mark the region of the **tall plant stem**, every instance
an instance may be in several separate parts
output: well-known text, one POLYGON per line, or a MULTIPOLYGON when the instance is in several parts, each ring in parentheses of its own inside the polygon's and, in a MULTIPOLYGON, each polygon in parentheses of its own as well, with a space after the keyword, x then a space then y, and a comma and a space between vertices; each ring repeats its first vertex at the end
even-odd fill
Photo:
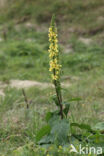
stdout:
POLYGON ((63 119, 63 111, 62 98, 60 85, 59 83, 58 85, 56 80, 55 79, 54 84, 56 93, 58 102, 60 107, 60 111, 61 119, 63 119))

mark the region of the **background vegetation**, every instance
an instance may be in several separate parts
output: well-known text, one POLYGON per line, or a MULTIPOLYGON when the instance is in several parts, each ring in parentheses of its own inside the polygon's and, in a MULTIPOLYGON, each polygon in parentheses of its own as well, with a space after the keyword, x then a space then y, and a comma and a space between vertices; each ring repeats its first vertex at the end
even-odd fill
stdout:
MULTIPOLYGON (((56 1, 48 0, 11 0, 9 1, 5 1, 4 5, 0 5, 0 155, 14 156, 16 150, 27 145, 31 145, 35 144, 36 134, 43 124, 44 114, 47 110, 55 109, 54 105, 48 97, 54 93, 54 89, 50 87, 50 76, 48 70, 49 66, 48 53, 48 28, 52 14, 55 13, 58 30, 61 56, 61 61, 63 66, 62 81, 64 89, 63 94, 64 98, 68 100, 72 97, 81 97, 82 101, 71 102, 70 112, 68 115, 71 121, 81 123, 89 124, 93 127, 98 122, 104 122, 104 116, 103 106, 104 100, 104 67, 104 0, 88 0, 84 1, 80 0, 75 1, 73 0, 54 0, 56 1), (29 103, 29 108, 27 111, 22 90, 22 86, 26 86, 25 90, 29 103)), ((21 155, 30 156, 31 151, 27 150, 28 146, 21 155)))

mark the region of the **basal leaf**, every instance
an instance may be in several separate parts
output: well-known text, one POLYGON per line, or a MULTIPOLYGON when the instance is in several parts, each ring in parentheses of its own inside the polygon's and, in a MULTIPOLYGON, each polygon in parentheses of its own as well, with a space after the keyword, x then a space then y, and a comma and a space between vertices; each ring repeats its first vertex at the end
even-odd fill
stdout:
POLYGON ((91 127, 89 126, 91 125, 84 124, 72 123, 71 122, 71 127, 74 127, 72 126, 77 127, 81 129, 85 129, 89 131, 92 131, 91 127))
POLYGON ((61 120, 56 120, 53 125, 51 131, 51 135, 52 135, 54 139, 54 143, 55 141, 58 142, 60 144, 64 144, 68 142, 68 136, 70 128, 69 122, 66 120, 65 119, 63 120, 59 119, 61 120))
POLYGON ((53 113, 51 112, 47 112, 47 113, 45 117, 46 121, 48 122, 51 118, 53 115, 53 113))
POLYGON ((46 135, 48 135, 50 133, 51 129, 50 125, 45 125, 47 126, 42 127, 39 131, 36 136, 36 140, 37 142, 41 140, 40 139, 46 135))
POLYGON ((101 122, 97 123, 94 127, 95 130, 104 131, 104 122, 101 122))

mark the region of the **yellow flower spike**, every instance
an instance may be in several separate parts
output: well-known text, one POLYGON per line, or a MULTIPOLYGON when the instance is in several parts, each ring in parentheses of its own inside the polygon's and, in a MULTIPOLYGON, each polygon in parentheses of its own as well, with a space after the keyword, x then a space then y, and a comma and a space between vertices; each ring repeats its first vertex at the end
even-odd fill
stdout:
POLYGON ((55 26, 56 25, 52 25, 52 23, 49 29, 49 33, 48 37, 49 35, 49 40, 50 44, 48 52, 49 52, 50 64, 50 66, 49 71, 52 72, 52 80, 59 80, 60 75, 61 65, 59 63, 59 52, 58 47, 57 30, 55 26))
POLYGON ((50 43, 48 53, 49 51, 49 57, 50 61, 49 62, 50 67, 49 70, 51 72, 51 76, 55 89, 58 102, 60 109, 60 116, 62 120, 64 116, 63 113, 62 97, 61 90, 61 86, 60 79, 61 67, 62 67, 59 62, 59 55, 58 42, 57 31, 55 23, 55 16, 52 16, 51 24, 49 30, 49 35, 48 33, 49 41, 50 43))

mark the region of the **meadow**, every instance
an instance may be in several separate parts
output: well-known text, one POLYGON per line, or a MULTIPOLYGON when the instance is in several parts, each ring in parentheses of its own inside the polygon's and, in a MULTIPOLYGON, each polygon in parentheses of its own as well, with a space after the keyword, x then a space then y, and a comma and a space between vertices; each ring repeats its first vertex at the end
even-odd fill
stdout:
MULTIPOLYGON (((76 148, 82 142, 83 145, 91 145, 104 147, 104 112, 103 108, 104 98, 104 26, 104 8, 103 10, 104 1, 88 0, 85 3, 80 0, 74 1, 70 0, 70 4, 67 0, 61 2, 57 0, 53 2, 40 0, 36 1, 21 0, 17 1, 11 1, 7 3, 4 8, 0 8, 0 85, 0 156, 61 156, 76 155, 76 153, 69 153, 69 143, 66 143, 65 146, 57 144, 57 142, 48 147, 41 142, 42 146, 39 146, 36 140, 38 132, 46 123, 45 119, 47 112, 55 111, 57 108, 52 99, 53 94, 55 94, 55 90, 52 84, 49 69, 49 63, 48 50, 49 46, 48 35, 48 29, 50 24, 52 13, 56 13, 56 20, 58 31, 60 58, 62 66, 61 80, 62 86, 62 93, 64 101, 68 101, 70 104, 69 112, 67 118, 70 124, 69 138, 70 142, 74 144, 76 148), (73 126, 71 126, 71 123, 78 123, 73 126), (8 7, 8 3, 13 4, 9 7, 8 7), (88 131, 94 132, 92 134, 88 131), (86 138, 88 139, 86 144, 86 138), (23 93, 24 90, 25 96, 23 93)), ((62 135, 65 129, 63 129, 62 135)))

